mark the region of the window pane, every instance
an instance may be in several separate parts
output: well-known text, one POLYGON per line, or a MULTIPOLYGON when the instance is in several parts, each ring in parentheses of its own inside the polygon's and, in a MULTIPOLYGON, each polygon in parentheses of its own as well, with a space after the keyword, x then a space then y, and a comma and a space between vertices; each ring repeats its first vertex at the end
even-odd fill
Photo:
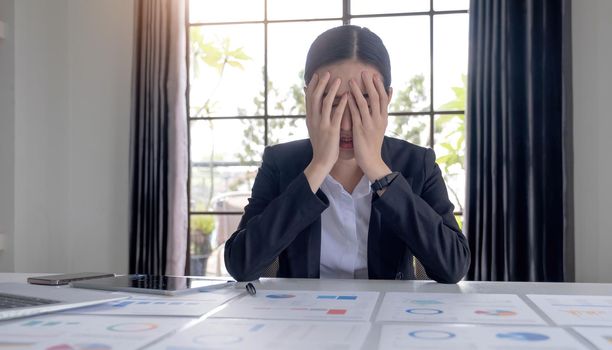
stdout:
POLYGON ((429 110, 430 81, 429 16, 412 16, 406 17, 359 19, 353 20, 354 24, 368 28, 381 37, 389 53, 391 62, 393 95, 390 107, 390 112, 410 111, 424 111, 429 110))
POLYGON ((386 136, 394 137, 405 140, 417 145, 425 147, 429 147, 430 123, 430 117, 425 115, 426 116, 389 116, 387 129, 386 132, 386 136))
MULTIPOLYGON (((460 229, 463 230, 464 220, 463 215, 455 215, 455 219, 456 219, 460 229)), ((464 233, 465 235, 465 232, 464 233)))
POLYGON ((434 0, 434 10, 437 11, 462 10, 467 10, 469 7, 469 0, 434 0))
POLYGON ((467 78, 468 42, 468 14, 453 14, 451 15, 442 15, 434 16, 434 102, 438 110, 465 110, 465 97, 467 78))
POLYGON ((263 153, 264 143, 264 119, 241 119, 243 120, 231 119, 227 120, 220 119, 216 120, 195 120, 191 121, 191 162, 231 162, 243 165, 247 165, 250 161, 259 162, 263 153))
POLYGON ((252 21, 264 19, 264 0, 226 0, 222 1, 210 0, 190 0, 189 7, 189 15, 191 23, 231 22, 240 21, 252 21))
POLYGON ((190 275, 204 275, 206 270, 207 260, 212 253, 212 233, 215 227, 215 218, 211 215, 190 215, 190 275))
POLYGON ((195 276, 203 275, 214 276, 229 276, 224 265, 223 255, 225 242, 237 228, 242 215, 194 215, 190 215, 190 275, 195 276))
POLYGON ((351 14, 370 14, 391 13, 414 12, 430 11, 430 0, 380 0, 376 1, 368 0, 353 0, 351 3, 351 14))
POLYGON ((192 163, 191 176, 191 184, 190 211, 210 211, 231 212, 242 211, 249 195, 257 172, 258 166, 217 166, 211 167, 201 163, 192 163), (227 197, 234 198, 228 202, 227 197))
POLYGON ((338 18, 342 17, 342 1, 336 0, 331 1, 327 0, 292 1, 282 0, 268 0, 268 19, 274 20, 285 19, 300 19, 323 18, 338 18))
POLYGON ((324 21, 322 22, 292 23, 270 23, 268 29, 269 42, 268 65, 268 114, 273 115, 304 115, 305 111, 303 90, 304 84, 303 77, 306 55, 311 44, 319 34, 328 29, 343 24, 339 21, 324 21))
POLYGON ((227 25, 191 27, 190 36, 190 116, 195 117, 251 115, 263 115, 263 95, 264 37, 263 24, 248 24, 246 25, 227 25))
POLYGON ((463 207, 465 198, 465 117, 462 113, 461 115, 439 115, 435 117, 434 149, 437 157, 436 161, 440 167, 449 192, 449 197, 451 201, 455 206, 455 211, 463 211, 463 207))
POLYGON ((275 118, 268 120, 269 139, 269 144, 275 144, 298 140, 308 138, 308 132, 305 121, 305 118, 275 118))

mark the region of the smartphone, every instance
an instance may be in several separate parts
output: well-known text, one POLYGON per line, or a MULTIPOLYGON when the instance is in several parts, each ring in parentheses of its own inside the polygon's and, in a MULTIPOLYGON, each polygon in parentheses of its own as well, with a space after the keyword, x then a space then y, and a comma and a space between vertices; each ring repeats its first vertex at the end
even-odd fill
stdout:
POLYGON ((64 274, 60 274, 43 276, 29 277, 26 281, 31 284, 46 285, 65 285, 71 282, 76 281, 85 280, 108 277, 114 277, 115 275, 111 273, 82 272, 84 273, 64 274))

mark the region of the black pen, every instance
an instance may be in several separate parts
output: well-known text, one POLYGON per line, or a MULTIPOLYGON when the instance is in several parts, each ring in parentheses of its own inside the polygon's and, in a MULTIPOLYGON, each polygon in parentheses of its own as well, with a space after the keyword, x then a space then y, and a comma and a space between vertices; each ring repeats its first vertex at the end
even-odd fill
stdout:
POLYGON ((254 285, 250 282, 246 284, 246 289, 249 294, 253 296, 256 294, 256 289, 254 285))

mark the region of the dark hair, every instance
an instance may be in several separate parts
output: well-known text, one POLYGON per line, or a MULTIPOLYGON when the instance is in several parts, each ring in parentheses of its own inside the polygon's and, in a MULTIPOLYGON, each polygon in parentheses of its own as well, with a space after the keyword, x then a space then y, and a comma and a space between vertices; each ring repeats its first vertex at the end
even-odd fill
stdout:
POLYGON ((306 85, 309 83, 315 71, 323 66, 347 59, 356 59, 364 63, 374 66, 382 75, 385 88, 389 88, 391 84, 390 61, 388 53, 380 37, 366 28, 353 25, 344 25, 327 30, 319 35, 312 44, 308 52, 306 60, 304 78, 306 85))

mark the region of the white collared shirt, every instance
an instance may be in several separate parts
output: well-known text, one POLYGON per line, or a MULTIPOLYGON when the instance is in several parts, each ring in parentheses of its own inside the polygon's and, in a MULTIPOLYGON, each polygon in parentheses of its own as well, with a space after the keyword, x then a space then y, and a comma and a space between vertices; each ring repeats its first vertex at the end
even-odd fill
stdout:
POLYGON ((321 245, 320 268, 320 278, 339 278, 348 279, 359 278, 368 279, 367 260, 367 246, 372 194, 369 179, 364 175, 352 193, 348 193, 339 182, 334 179, 331 175, 327 175, 320 189, 327 197, 329 201, 329 206, 321 215, 321 245))

